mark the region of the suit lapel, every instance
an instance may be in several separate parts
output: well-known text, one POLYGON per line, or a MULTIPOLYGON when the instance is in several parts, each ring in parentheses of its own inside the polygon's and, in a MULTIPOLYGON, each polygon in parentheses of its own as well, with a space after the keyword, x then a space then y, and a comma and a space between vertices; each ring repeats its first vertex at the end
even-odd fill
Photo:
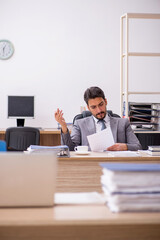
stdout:
POLYGON ((85 128, 87 131, 87 135, 86 133, 87 136, 92 134, 96 133, 96 129, 95 122, 92 116, 90 117, 88 117, 84 119, 85 121, 85 128))
POLYGON ((118 121, 115 121, 117 120, 111 117, 110 118, 110 125, 112 132, 115 143, 117 142, 117 131, 118 121))

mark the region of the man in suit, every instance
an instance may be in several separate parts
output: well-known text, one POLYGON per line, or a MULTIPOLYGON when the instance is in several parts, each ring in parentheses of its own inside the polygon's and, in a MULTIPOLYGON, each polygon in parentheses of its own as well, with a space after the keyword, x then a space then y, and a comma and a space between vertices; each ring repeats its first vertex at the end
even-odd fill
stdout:
POLYGON ((57 122, 61 125, 61 143, 67 145, 71 151, 74 150, 74 147, 80 145, 85 145, 89 146, 89 150, 91 150, 89 144, 87 136, 95 133, 100 131, 105 128, 109 128, 112 132, 115 144, 107 148, 106 150, 111 151, 124 151, 128 150, 135 151, 141 149, 141 145, 138 140, 133 131, 128 120, 129 119, 125 119, 112 117, 107 113, 107 101, 105 97, 104 92, 98 87, 90 87, 85 91, 84 95, 84 99, 87 105, 88 110, 92 113, 92 116, 76 120, 75 121, 72 130, 71 135, 69 132, 64 117, 63 119, 63 114, 62 110, 57 109, 55 113, 55 118, 57 122))

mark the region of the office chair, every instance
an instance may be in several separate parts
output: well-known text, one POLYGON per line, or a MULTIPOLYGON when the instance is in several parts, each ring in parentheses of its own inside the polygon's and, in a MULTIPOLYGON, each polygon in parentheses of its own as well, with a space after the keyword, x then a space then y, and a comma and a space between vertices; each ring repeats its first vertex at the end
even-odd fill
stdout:
MULTIPOLYGON (((74 117, 73 122, 74 125, 75 120, 87 117, 92 115, 93 114, 89 111, 84 111, 80 114, 78 114, 74 117)), ((120 118, 120 116, 119 115, 114 113, 110 110, 107 110, 108 114, 113 117, 116 117, 120 118)))
POLYGON ((40 141, 40 132, 37 128, 29 127, 10 127, 12 128, 7 128, 6 131, 5 137, 7 149, 9 151, 23 151, 27 150, 27 148, 31 145, 39 145, 40 141))

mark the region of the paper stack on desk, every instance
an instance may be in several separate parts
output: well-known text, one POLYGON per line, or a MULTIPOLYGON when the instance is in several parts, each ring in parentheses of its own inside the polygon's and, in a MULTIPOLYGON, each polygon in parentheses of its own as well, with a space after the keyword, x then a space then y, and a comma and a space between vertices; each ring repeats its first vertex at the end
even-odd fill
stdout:
POLYGON ((70 157, 70 154, 68 146, 64 145, 56 146, 46 146, 34 145, 30 145, 27 149, 28 152, 31 153, 36 152, 36 153, 53 151, 57 152, 57 156, 60 157, 70 157))
POLYGON ((102 188, 107 198, 107 204, 111 211, 115 212, 132 211, 160 211, 160 164, 151 164, 147 163, 142 164, 138 163, 101 163, 100 165, 102 168, 103 175, 101 177, 102 188))
POLYGON ((156 146, 148 146, 148 151, 146 152, 150 155, 155 156, 160 156, 160 145, 156 146))

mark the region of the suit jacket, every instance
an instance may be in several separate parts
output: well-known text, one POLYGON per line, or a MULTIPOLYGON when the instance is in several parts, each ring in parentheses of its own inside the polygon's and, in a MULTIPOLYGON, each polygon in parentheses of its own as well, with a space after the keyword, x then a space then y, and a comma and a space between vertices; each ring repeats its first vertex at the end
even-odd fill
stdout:
MULTIPOLYGON (((89 150, 91 150, 89 144, 87 137, 89 135, 96 133, 96 129, 95 122, 92 115, 88 117, 76 120, 75 121, 72 129, 71 136, 68 130, 67 134, 61 133, 61 142, 63 145, 67 145, 71 151, 73 151, 75 146, 81 145, 85 145, 89 146, 89 150)), ((120 118, 110 117, 110 125, 115 143, 126 143, 128 147, 128 150, 135 151, 142 148, 140 143, 133 131, 130 125, 129 120, 125 118, 126 119, 120 118)))

